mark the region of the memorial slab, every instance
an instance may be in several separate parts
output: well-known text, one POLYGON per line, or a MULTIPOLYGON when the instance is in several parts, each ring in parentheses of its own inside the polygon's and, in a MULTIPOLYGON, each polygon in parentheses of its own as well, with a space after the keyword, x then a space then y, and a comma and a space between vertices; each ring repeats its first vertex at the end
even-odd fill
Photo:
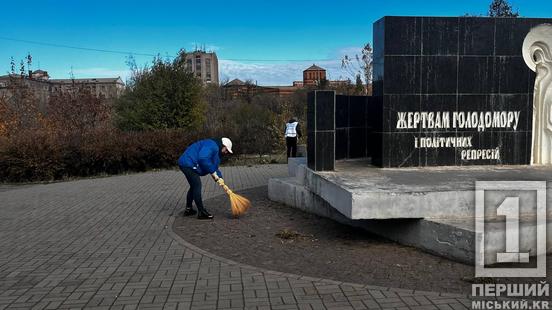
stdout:
POLYGON ((552 19, 460 17, 401 17, 387 16, 374 23, 374 96, 381 98, 382 112, 382 123, 377 134, 381 136, 381 145, 373 145, 373 163, 382 167, 404 167, 530 164, 531 154, 534 82, 536 75, 524 62, 522 50, 524 40, 531 29, 539 25, 552 23, 552 19))
MULTIPOLYGON (((290 163, 290 169, 294 170, 289 177, 269 179, 268 190, 270 199, 353 226, 358 227, 401 243, 417 247, 438 255, 467 263, 473 263, 475 255, 475 181, 487 180, 500 181, 514 181, 552 180, 552 167, 547 168, 530 166, 480 166, 460 167, 394 168, 383 169, 370 165, 364 160, 336 161, 335 171, 316 172, 302 164, 290 163)), ((486 237, 489 241, 488 251, 495 251, 503 246, 505 218, 496 217, 496 209, 489 209, 484 220, 489 227, 486 237)), ((535 236, 535 225, 529 221, 534 214, 527 213, 522 216, 521 232, 528 237, 524 239, 524 248, 534 250, 535 236)), ((547 252, 552 252, 552 221, 548 220, 548 237, 547 252)), ((552 203, 552 183, 548 182, 547 204, 552 203)), ((548 209, 548 218, 552 218, 552 210, 548 209)))

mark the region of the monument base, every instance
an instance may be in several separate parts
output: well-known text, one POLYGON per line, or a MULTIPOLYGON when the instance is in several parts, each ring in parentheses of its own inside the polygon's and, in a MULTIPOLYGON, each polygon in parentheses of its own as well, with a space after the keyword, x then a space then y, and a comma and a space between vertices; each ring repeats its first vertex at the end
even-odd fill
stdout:
MULTIPOLYGON (((331 218, 341 223, 361 228, 402 244, 414 246, 434 254, 473 265, 475 258, 475 193, 475 180, 516 180, 547 180, 552 178, 552 168, 523 166, 505 167, 457 167, 383 169, 370 166, 366 160, 349 160, 336 163, 336 172, 316 172, 306 167, 299 158, 290 162, 290 178, 274 178, 269 181, 268 193, 270 199, 326 217, 331 218)), ((495 249, 487 248, 490 252, 501 247, 504 243, 504 221, 498 220, 489 225, 487 238, 497 242, 489 242, 495 249)), ((547 251, 552 252, 552 220, 548 224, 547 251)), ((521 229, 522 235, 535 236, 534 232, 524 234, 524 230, 534 230, 536 226, 524 225, 521 229)), ((530 239, 523 242, 530 245, 536 243, 536 239, 530 239)))

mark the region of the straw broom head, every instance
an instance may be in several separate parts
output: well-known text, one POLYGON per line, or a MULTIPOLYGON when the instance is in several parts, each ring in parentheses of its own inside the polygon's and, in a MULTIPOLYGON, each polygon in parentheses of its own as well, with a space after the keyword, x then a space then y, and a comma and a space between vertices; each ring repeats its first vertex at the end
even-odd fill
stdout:
POLYGON ((250 201, 246 198, 232 192, 228 194, 230 199, 231 205, 231 210, 234 217, 238 217, 242 215, 249 209, 251 205, 250 201))
POLYGON ((220 180, 219 183, 224 190, 228 195, 231 203, 231 210, 232 214, 234 217, 238 217, 242 215, 250 208, 251 204, 251 202, 246 198, 233 192, 234 191, 230 190, 223 180, 220 180))

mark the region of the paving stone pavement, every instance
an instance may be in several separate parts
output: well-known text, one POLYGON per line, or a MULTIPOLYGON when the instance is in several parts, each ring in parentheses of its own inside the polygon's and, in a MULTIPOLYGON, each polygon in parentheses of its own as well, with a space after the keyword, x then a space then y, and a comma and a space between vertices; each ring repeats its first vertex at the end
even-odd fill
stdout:
MULTIPOLYGON (((70 308, 105 309, 422 309, 467 309, 470 301, 462 296, 344 283, 270 271, 240 264, 216 256, 187 243, 172 232, 173 215, 183 207, 187 186, 184 176, 178 171, 163 171, 21 187, 5 186, 0 191, 0 309, 66 309, 70 308)), ((284 176, 287 172, 286 165, 265 165, 249 167, 226 167, 222 169, 227 183, 237 190, 264 185, 270 177, 284 176)), ((207 176, 204 180, 204 199, 223 193, 207 176)))

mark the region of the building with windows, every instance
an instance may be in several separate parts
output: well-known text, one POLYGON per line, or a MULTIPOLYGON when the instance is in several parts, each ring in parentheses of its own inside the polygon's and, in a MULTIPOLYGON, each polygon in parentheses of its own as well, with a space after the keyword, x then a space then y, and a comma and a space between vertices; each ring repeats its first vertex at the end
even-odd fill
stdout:
POLYGON ((91 94, 106 99, 115 99, 119 97, 124 90, 125 85, 120 77, 110 78, 95 78, 73 79, 50 79, 47 71, 37 70, 23 76, 15 74, 0 76, 0 94, 8 92, 12 81, 20 81, 20 84, 32 91, 41 102, 45 102, 48 98, 50 94, 58 92, 69 92, 84 88, 90 91, 91 94))
POLYGON ((303 71, 303 79, 302 86, 313 86, 318 85, 321 80, 326 80, 326 70, 314 64, 313 65, 303 71))
POLYGON ((187 67, 191 71, 206 84, 213 83, 219 85, 218 60, 216 53, 212 52, 206 52, 201 50, 197 50, 191 53, 187 53, 185 58, 187 67))
POLYGON ((346 85, 351 82, 347 80, 333 80, 329 81, 327 78, 326 69, 325 69, 314 64, 303 71, 303 81, 293 81, 293 86, 298 88, 311 87, 315 87, 319 85, 321 81, 327 80, 327 86, 333 87, 337 87, 346 85))
POLYGON ((124 84, 120 76, 115 78, 96 78, 74 79, 50 79, 49 81, 52 92, 60 91, 65 92, 71 91, 75 89, 81 89, 83 88, 89 90, 91 94, 108 99, 114 99, 119 97, 124 90, 124 84))
POLYGON ((245 82, 239 79, 235 79, 222 86, 225 91, 225 96, 234 99, 240 97, 246 97, 253 96, 259 94, 271 94, 282 95, 281 91, 279 86, 272 87, 268 86, 259 86, 254 83, 245 82))
POLYGON ((0 98, 7 95, 9 96, 13 90, 14 87, 21 87, 32 92, 33 96, 37 99, 40 104, 46 103, 50 95, 50 85, 47 80, 42 79, 38 79, 28 78, 26 75, 23 79, 19 74, 12 74, 0 76, 0 98))

